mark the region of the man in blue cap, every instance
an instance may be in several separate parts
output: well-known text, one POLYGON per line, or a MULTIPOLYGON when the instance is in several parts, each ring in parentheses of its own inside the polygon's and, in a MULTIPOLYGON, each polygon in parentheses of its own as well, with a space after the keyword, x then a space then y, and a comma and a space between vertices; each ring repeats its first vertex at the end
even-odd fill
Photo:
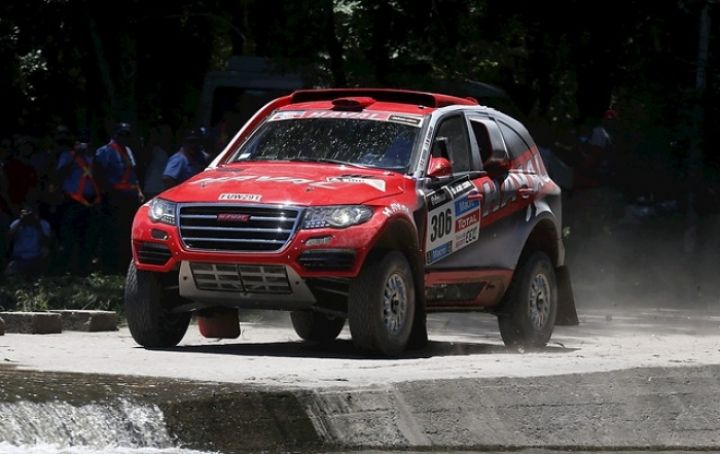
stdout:
POLYGON ((163 173, 163 180, 167 189, 176 185, 190 178, 205 169, 208 163, 208 156, 203 149, 203 135, 201 131, 195 130, 190 130, 184 137, 182 146, 179 151, 172 155, 169 159, 163 173))
POLYGON ((94 175, 100 188, 102 203, 102 211, 105 222, 103 245, 103 263, 107 271, 123 273, 128 265, 131 255, 130 241, 131 235, 131 227, 135 211, 144 200, 135 169, 136 161, 129 144, 132 133, 131 125, 127 123, 119 123, 115 126, 112 138, 109 143, 96 150, 94 162, 94 175))

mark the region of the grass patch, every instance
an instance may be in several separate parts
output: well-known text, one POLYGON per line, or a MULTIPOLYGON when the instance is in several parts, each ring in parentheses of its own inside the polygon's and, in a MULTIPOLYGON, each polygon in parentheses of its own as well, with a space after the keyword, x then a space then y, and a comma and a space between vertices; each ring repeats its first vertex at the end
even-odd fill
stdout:
POLYGON ((56 309, 76 309, 109 310, 122 313, 123 303, 124 276, 94 273, 87 276, 73 276, 69 275, 41 277, 33 281, 27 281, 20 279, 9 279, 0 285, 0 309, 7 311, 42 311, 56 309))

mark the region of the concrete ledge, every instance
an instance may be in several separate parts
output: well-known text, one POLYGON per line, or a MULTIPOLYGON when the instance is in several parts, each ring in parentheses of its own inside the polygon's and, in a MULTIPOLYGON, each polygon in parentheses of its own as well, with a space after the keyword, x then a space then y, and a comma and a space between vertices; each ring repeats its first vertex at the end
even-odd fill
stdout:
POLYGON ((63 328, 62 318, 60 314, 45 312, 0 312, 0 316, 5 320, 5 331, 9 333, 38 334, 46 334, 61 333, 63 328))
MULTIPOLYGON (((186 449, 227 452, 320 452, 368 449, 439 451, 519 451, 528 449, 562 451, 718 451, 720 447, 720 410, 716 398, 720 391, 720 365, 700 367, 637 369, 600 373, 524 378, 463 379, 397 383, 370 387, 297 389, 267 388, 231 384, 178 381, 158 378, 50 373, 0 367, 0 420, 7 421, 23 435, 41 417, 45 418, 42 428, 52 434, 61 431, 83 434, 88 420, 58 417, 57 406, 67 403, 79 408, 87 404, 105 420, 120 417, 129 409, 155 409, 163 415, 163 430, 186 449), (47 406, 41 415, 24 411, 28 401, 47 406)), ((152 447, 154 432, 133 434, 146 437, 152 447)), ((126 422, 118 418, 117 424, 122 427, 126 422)))
POLYGON ((109 331, 117 331, 118 319, 117 314, 112 311, 86 310, 53 310, 49 312, 60 314, 62 318, 63 329, 66 330, 92 332, 109 331))

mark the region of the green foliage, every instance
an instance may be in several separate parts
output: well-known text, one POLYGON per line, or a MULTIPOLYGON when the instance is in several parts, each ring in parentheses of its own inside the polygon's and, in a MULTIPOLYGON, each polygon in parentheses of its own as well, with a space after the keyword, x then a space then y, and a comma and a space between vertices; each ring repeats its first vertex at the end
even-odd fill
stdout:
POLYGON ((4 282, 0 289, 0 309, 5 310, 28 311, 39 311, 55 309, 77 309, 110 310, 122 312, 124 277, 115 275, 105 275, 95 273, 85 277, 67 275, 42 277, 34 281, 27 281, 15 279, 4 282))

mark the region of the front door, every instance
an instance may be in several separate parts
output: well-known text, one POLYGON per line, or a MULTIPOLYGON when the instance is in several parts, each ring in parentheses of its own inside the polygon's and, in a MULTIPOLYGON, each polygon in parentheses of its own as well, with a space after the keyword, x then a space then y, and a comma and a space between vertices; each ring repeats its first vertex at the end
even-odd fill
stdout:
POLYGON ((442 309, 492 304, 499 298, 498 294, 504 289, 503 282, 509 278, 506 271, 499 271, 491 267, 492 262, 477 254, 477 247, 483 235, 484 204, 487 199, 491 203, 500 197, 498 187, 482 169, 483 155, 491 149, 491 138, 488 132, 478 140, 479 132, 471 131, 472 126, 463 114, 456 113, 440 120, 433 141, 432 156, 448 159, 452 166, 452 176, 432 185, 426 197, 427 213, 425 242, 426 280, 426 293, 429 309, 442 309))

